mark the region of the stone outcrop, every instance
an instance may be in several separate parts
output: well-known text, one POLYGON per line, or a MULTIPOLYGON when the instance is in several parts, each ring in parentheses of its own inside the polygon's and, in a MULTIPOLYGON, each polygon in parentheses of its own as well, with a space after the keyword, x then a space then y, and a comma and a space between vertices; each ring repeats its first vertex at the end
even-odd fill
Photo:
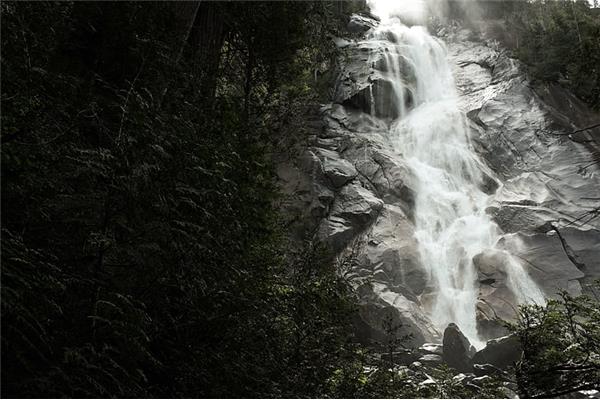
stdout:
POLYGON ((475 353, 475 349, 469 341, 455 324, 451 323, 444 331, 443 342, 443 361, 449 366, 461 372, 472 372, 472 367, 471 358, 475 353))
POLYGON ((512 335, 490 340, 489 340, 484 348, 473 355, 472 362, 480 365, 489 364, 497 368, 504 370, 512 366, 516 362, 521 359, 522 353, 522 349, 519 341, 517 337, 512 335))

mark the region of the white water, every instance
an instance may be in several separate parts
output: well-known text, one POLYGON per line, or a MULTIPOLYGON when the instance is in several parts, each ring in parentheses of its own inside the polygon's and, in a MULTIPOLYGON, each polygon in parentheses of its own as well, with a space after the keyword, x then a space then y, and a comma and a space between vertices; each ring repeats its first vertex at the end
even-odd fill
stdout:
MULTIPOLYGON (((408 27, 386 13, 388 1, 372 0, 373 10, 382 16, 381 25, 368 33, 367 41, 379 48, 384 54, 381 70, 384 78, 390 81, 393 93, 391 97, 399 108, 395 114, 387 112, 383 115, 401 115, 390 123, 390 137, 399 155, 407 162, 417 178, 415 217, 416 235, 423 264, 428 271, 433 297, 428 309, 431 319, 441 332, 451 322, 455 322, 476 347, 484 345, 477 333, 476 312, 478 289, 477 273, 472 257, 487 250, 495 249, 502 234, 485 211, 491 198, 480 189, 483 185, 482 166, 471 146, 464 113, 459 108, 459 100, 444 44, 431 36, 423 26, 408 27)), ((502 250, 505 259, 502 263, 507 275, 507 285, 519 302, 543 302, 543 295, 516 258, 502 250)), ((422 12, 419 0, 411 0, 410 16, 422 12)), ((396 2, 394 6, 396 12, 402 8, 397 5, 408 3, 396 2)), ((376 103, 382 99, 372 99, 376 103)))

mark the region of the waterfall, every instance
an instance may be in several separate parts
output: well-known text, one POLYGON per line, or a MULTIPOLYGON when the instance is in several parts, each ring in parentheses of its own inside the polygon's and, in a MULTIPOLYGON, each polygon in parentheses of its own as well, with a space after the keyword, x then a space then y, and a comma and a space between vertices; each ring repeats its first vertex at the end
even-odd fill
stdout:
MULTIPOLYGON (((485 168, 475 153, 469 141, 469 131, 465 116, 459 106, 459 98, 444 44, 438 39, 431 36, 423 26, 405 26, 400 19, 381 14, 386 11, 380 0, 371 8, 382 16, 381 24, 367 33, 366 42, 378 49, 381 55, 377 61, 370 60, 392 93, 385 93, 386 98, 373 99, 380 109, 379 116, 388 117, 389 137, 395 147, 398 156, 407 162, 417 179, 414 215, 417 239, 422 263, 428 274, 430 291, 429 297, 421 299, 432 321, 442 332, 449 322, 455 322, 476 347, 484 345, 477 332, 476 313, 479 287, 477 270, 473 258, 486 251, 493 251, 501 257, 507 285, 519 302, 543 302, 543 295, 516 258, 498 246, 503 234, 485 211, 492 197, 482 190, 485 177, 482 172, 485 168)), ((411 15, 417 14, 419 2, 412 0, 411 15)))

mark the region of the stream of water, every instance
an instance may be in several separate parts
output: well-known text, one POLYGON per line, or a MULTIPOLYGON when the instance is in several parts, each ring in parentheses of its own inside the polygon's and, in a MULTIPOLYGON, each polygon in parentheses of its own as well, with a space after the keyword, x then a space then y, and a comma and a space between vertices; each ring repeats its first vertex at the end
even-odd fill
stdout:
POLYGON ((469 131, 465 116, 459 106, 459 99, 444 43, 429 34, 425 27, 417 25, 409 27, 391 15, 402 11, 403 3, 412 21, 422 19, 424 11, 418 0, 392 2, 375 0, 370 2, 372 9, 381 19, 380 25, 369 32, 366 40, 380 49, 383 56, 376 67, 390 84, 391 91, 385 99, 371 99, 398 108, 383 113, 398 116, 390 124, 389 136, 399 156, 407 162, 417 179, 414 217, 422 264, 429 274, 429 286, 434 288, 426 307, 434 324, 441 332, 451 322, 455 322, 476 347, 484 345, 477 332, 476 314, 479 286, 478 275, 473 259, 479 253, 492 250, 500 253, 507 284, 519 302, 543 302, 543 295, 516 258, 505 251, 496 248, 502 234, 485 210, 491 197, 481 189, 484 185, 483 167, 469 142, 469 131))

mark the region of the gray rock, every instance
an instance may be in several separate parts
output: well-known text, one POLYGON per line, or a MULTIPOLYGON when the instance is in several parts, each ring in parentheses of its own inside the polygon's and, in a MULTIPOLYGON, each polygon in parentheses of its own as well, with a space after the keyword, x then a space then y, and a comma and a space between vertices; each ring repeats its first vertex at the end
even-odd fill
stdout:
POLYGON ((519 397, 516 391, 507 387, 500 387, 502 388, 498 388, 504 393, 505 398, 514 399, 518 399, 519 397))
POLYGON ((420 362, 423 365, 429 367, 436 367, 442 364, 444 361, 441 356, 434 354, 426 354, 421 357, 416 361, 420 362))
POLYGON ((414 227, 404 214, 400 208, 390 205, 385 205, 383 211, 367 237, 367 243, 364 250, 363 265, 368 266, 373 270, 374 274, 380 271, 384 273, 385 281, 405 287, 414 295, 420 294, 425 286, 427 278, 425 270, 421 267, 419 251, 416 240, 414 238, 414 227))
POLYGON ((584 277, 581 281, 584 286, 584 291, 587 289, 585 285, 590 284, 595 280, 600 278, 600 230, 594 229, 583 230, 572 227, 558 228, 557 233, 563 245, 565 252, 571 261, 573 265, 583 273, 584 277))
POLYGON ((504 370, 512 366, 516 362, 521 359, 522 353, 521 345, 517 337, 513 335, 509 335, 498 339, 489 340, 484 348, 473 355, 472 360, 473 364, 489 364, 502 370, 504 370))
POLYGON ((374 220, 375 216, 383 209, 383 201, 379 199, 370 191, 358 185, 352 184, 344 187, 338 192, 332 208, 332 214, 344 217, 356 223, 357 226, 363 226, 374 220))
POLYGON ((405 345, 419 346, 424 343, 438 339, 439 335, 428 318, 418 304, 397 291, 397 289, 382 282, 372 282, 359 285, 356 291, 359 298, 358 313, 355 318, 354 322, 357 338, 364 343, 388 343, 390 332, 386 331, 385 321, 390 320, 392 326, 399 328, 392 333, 397 337, 401 338, 407 335, 411 335, 410 339, 406 341, 405 345))
POLYGON ((417 361, 412 363, 409 366, 410 369, 414 371, 418 371, 422 369, 423 368, 423 364, 420 362, 417 361))
POLYGON ((422 354, 433 354, 441 356, 443 355, 443 346, 440 344, 429 343, 425 343, 416 350, 422 354))
POLYGON ((480 338, 484 340, 487 340, 508 335, 510 333, 498 317, 494 308, 484 301, 480 299, 477 305, 476 315, 477 331, 480 338))
POLYGON ((504 376, 507 374, 502 370, 500 369, 491 364, 474 364, 473 367, 474 375, 478 377, 484 376, 486 375, 491 376, 495 375, 500 376, 504 376))
POLYGON ((371 18, 356 14, 353 14, 351 17, 347 27, 350 32, 355 33, 363 33, 376 26, 377 26, 377 21, 371 18))
POLYGON ((574 295, 581 294, 581 287, 578 280, 583 278, 584 274, 569 258, 564 248, 559 235, 552 231, 543 234, 516 234, 517 241, 505 241, 501 244, 518 257, 529 274, 542 290, 547 297, 555 297, 561 288, 574 295))
POLYGON ((470 383, 478 387, 482 387, 487 383, 491 382, 492 380, 493 379, 489 376, 486 375, 478 377, 472 379, 469 383, 470 383))
POLYGON ((341 157, 338 152, 324 149, 317 149, 316 153, 320 160, 322 165, 322 169, 325 176, 331 183, 334 188, 340 188, 355 178, 358 174, 354 166, 349 162, 341 157))
POLYGON ((429 378, 419 383, 419 387, 421 388, 425 388, 429 386, 432 387, 436 387, 437 385, 437 381, 430 377, 429 378))
POLYGON ((461 372, 469 372, 472 370, 471 357, 475 352, 475 348, 471 345, 469 341, 455 324, 450 323, 444 331, 443 342, 443 358, 446 363, 449 366, 461 372))
POLYGON ((343 187, 337 194, 333 203, 329 217, 322 222, 318 232, 318 236, 322 241, 327 243, 336 251, 341 251, 348 245, 353 237, 365 229, 368 225, 374 221, 381 210, 383 206, 383 201, 374 196, 372 192, 356 184, 350 184, 343 187))
POLYGON ((485 333, 486 330, 496 328, 491 322, 498 318, 509 320, 514 318, 517 300, 507 282, 508 266, 509 261, 506 254, 501 251, 495 250, 489 250, 474 256, 473 262, 478 274, 479 287, 478 304, 478 331, 485 333))
POLYGON ((419 359, 419 354, 415 352, 411 351, 407 349, 403 349, 389 353, 385 353, 380 355, 380 361, 391 361, 396 365, 408 366, 419 359))
MULTIPOLYGON (((399 110, 402 104, 398 102, 398 98, 394 95, 393 83, 388 79, 384 77, 370 78, 370 84, 356 91, 343 102, 345 106, 350 107, 383 119, 388 118, 393 119, 399 116, 399 110)), ((409 91, 406 95, 410 102, 409 91)))

